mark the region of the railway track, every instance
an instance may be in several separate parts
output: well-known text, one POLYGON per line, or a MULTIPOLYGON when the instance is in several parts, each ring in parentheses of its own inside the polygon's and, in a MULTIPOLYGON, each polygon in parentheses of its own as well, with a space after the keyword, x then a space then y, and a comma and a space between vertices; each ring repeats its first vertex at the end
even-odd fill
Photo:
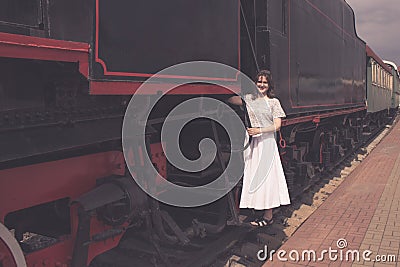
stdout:
POLYGON ((354 150, 349 152, 327 170, 314 176, 306 186, 298 190, 296 195, 292 195, 292 204, 275 210, 274 214, 275 222, 272 226, 264 228, 252 228, 247 222, 253 214, 248 213, 240 216, 242 226, 227 226, 220 234, 197 240, 186 246, 179 245, 165 246, 160 246, 158 240, 154 240, 145 233, 139 233, 127 234, 118 247, 97 257, 92 263, 90 267, 107 267, 156 266, 213 266, 217 267, 226 266, 261 266, 263 262, 257 259, 257 252, 266 245, 271 249, 278 249, 296 230, 324 201, 376 146, 399 119, 398 115, 392 118, 388 124, 379 129, 365 135, 364 140, 355 146, 354 150))

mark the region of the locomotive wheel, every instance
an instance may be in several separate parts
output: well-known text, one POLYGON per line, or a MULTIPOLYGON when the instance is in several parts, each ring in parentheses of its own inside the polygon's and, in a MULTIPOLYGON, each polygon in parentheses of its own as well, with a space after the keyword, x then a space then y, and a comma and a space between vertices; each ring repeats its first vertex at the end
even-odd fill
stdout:
POLYGON ((0 222, 0 266, 5 267, 27 267, 24 255, 17 241, 7 228, 0 222))

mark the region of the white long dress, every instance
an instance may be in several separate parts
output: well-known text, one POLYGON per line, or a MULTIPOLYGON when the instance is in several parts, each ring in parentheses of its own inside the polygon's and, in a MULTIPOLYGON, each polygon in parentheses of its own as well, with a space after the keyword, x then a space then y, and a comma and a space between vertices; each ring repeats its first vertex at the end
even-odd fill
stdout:
MULTIPOLYGON (((290 204, 290 199, 286 182, 275 138, 273 133, 264 133, 257 136, 253 136, 250 145, 244 152, 244 164, 245 162, 242 193, 240 203, 240 208, 252 208, 258 210, 263 210, 278 207, 282 205, 290 204)), ((273 119, 276 118, 286 117, 278 99, 270 99, 260 98, 252 99, 251 95, 246 95, 244 99, 246 103, 250 121, 252 127, 267 127, 273 124, 273 119)))

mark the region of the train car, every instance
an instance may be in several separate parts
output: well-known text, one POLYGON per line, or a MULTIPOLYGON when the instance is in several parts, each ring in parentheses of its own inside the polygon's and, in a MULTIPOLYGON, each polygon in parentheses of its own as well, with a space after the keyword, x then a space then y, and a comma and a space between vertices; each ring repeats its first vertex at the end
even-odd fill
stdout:
POLYGON ((400 95, 400 74, 397 67, 395 63, 390 61, 384 60, 383 61, 391 70, 391 72, 393 77, 390 81, 391 85, 392 83, 393 92, 392 97, 391 108, 392 112, 396 112, 397 111, 400 104, 400 99, 399 101, 400 95))
POLYGON ((365 123, 371 128, 379 128, 382 124, 386 123, 386 118, 389 114, 392 104, 392 98, 396 91, 393 87, 393 75, 392 71, 372 49, 368 45, 366 49, 367 59, 367 109, 368 115, 365 123))
MULTIPOLYGON (((246 94, 248 84, 239 73, 252 77, 260 69, 269 68, 276 82, 277 94, 288 115, 279 138, 282 159, 292 196, 301 192, 300 188, 308 184, 317 172, 332 166, 361 141, 366 108, 366 45, 356 34, 353 11, 344 0, 325 0, 183 1, 86 1, 70 0, 44 1, 2 0, 0 8, 0 266, 111 266, 116 258, 112 248, 133 251, 131 260, 141 260, 137 253, 157 254, 156 264, 164 264, 175 258, 190 259, 209 244, 206 240, 214 240, 226 230, 228 224, 238 225, 237 199, 231 186, 213 202, 198 208, 175 208, 160 201, 165 180, 183 187, 203 186, 221 176, 232 158, 232 143, 222 126, 205 117, 204 100, 190 106, 190 114, 180 114, 173 119, 184 122, 188 117, 194 119, 179 137, 182 154, 193 162, 200 157, 199 145, 203 139, 211 139, 217 145, 207 168, 194 172, 175 168, 164 154, 173 148, 173 141, 162 143, 162 128, 167 116, 183 104, 198 99, 222 102, 234 94, 246 94), (125 135, 133 142, 127 149, 122 147, 123 128, 126 123, 143 130, 140 134, 125 135), (203 67, 192 70, 184 62, 216 62, 229 67, 223 69, 203 67), (144 187, 157 188, 157 196, 148 197, 144 187), (159 177, 148 171, 148 165, 156 167, 159 177), (133 94, 136 102, 133 107, 129 104, 133 94), (181 66, 177 74, 170 66, 181 66), (144 125, 141 120, 146 114, 148 118, 144 125), (143 186, 139 181, 153 181, 143 186)), ((231 231, 218 248, 226 248, 241 231, 231 231)), ((211 118, 219 118, 217 103, 209 110, 211 118)), ((243 110, 235 111, 243 118, 243 110)))
POLYGON ((381 111, 388 111, 392 104, 392 94, 396 91, 393 87, 393 76, 392 71, 382 59, 378 56, 374 52, 368 45, 367 48, 367 54, 368 58, 367 67, 367 87, 368 111, 373 113, 381 111))

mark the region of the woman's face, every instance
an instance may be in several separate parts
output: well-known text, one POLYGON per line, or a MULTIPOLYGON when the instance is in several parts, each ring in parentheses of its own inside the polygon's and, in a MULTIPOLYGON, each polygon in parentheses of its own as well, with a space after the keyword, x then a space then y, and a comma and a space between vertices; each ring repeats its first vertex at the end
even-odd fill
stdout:
POLYGON ((269 88, 269 83, 267 79, 268 78, 264 76, 260 76, 256 82, 257 87, 260 93, 264 95, 266 94, 269 88))

